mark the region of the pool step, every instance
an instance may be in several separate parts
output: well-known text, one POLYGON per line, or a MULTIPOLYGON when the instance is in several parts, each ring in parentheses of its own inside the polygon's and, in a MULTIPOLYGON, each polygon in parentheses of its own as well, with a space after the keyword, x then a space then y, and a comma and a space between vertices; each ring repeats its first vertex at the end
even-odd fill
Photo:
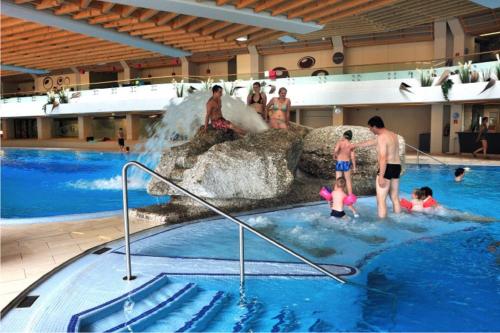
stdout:
POLYGON ((312 325, 309 325, 308 330, 308 332, 330 332, 334 331, 334 330, 331 325, 321 319, 316 319, 312 325))
POLYGON ((238 321, 234 325, 231 332, 248 332, 253 324, 258 318, 258 317, 261 312, 263 307, 261 303, 260 303, 255 299, 251 299, 253 300, 240 304, 240 308, 244 310, 244 311, 240 316, 238 321))
POLYGON ((185 302, 182 306, 160 318, 150 318, 147 325, 139 327, 135 327, 134 331, 153 331, 176 332, 197 332, 202 331, 210 321, 220 310, 224 306, 227 294, 221 291, 201 291, 185 302))
POLYGON ((271 319, 276 321, 270 330, 270 332, 290 332, 299 325, 294 314, 293 311, 287 308, 282 308, 278 314, 271 319))
POLYGON ((89 310, 73 315, 68 326, 67 332, 111 332, 128 331, 128 327, 135 327, 144 323, 145 318, 149 321, 161 314, 171 311, 180 306, 185 301, 197 293, 197 287, 194 283, 182 284, 170 284, 165 274, 160 275, 149 281, 143 285, 129 292, 89 310))

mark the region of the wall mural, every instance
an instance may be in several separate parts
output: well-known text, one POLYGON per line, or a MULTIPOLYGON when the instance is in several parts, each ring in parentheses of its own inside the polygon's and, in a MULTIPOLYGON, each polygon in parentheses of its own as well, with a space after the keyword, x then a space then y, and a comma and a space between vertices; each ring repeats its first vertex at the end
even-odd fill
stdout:
POLYGON ((321 70, 317 70, 312 73, 311 76, 324 76, 329 75, 328 71, 320 69, 321 70))
POLYGON ((42 83, 43 88, 46 92, 54 88, 60 88, 64 87, 67 88, 71 83, 71 76, 48 76, 43 78, 42 83))
POLYGON ((276 78, 287 78, 289 77, 289 73, 287 69, 283 67, 276 67, 272 69, 275 72, 276 76, 276 78))

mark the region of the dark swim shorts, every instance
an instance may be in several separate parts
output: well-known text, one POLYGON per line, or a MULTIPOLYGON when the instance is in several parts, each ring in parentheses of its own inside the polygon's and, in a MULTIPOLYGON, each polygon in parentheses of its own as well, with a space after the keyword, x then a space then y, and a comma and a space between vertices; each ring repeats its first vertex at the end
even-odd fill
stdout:
POLYGON ((345 216, 345 212, 343 211, 337 211, 332 209, 331 212, 331 217, 340 218, 344 217, 345 216))
MULTIPOLYGON (((389 180, 392 179, 399 179, 401 171, 401 165, 399 164, 387 164, 385 173, 384 174, 384 178, 389 180)), ((377 173, 378 174, 380 173, 380 169, 377 173)))

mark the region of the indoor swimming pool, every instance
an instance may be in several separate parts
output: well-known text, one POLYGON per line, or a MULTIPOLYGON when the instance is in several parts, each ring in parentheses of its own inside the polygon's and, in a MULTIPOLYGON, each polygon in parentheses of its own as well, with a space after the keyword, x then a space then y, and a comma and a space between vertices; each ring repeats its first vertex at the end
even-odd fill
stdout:
POLYGON ((435 214, 392 214, 384 221, 377 220, 374 197, 360 198, 357 205, 361 218, 342 221, 330 220, 328 206, 323 202, 300 205, 281 210, 239 214, 239 218, 263 233, 280 241, 296 251, 340 276, 347 284, 339 284, 252 235, 245 233, 246 282, 242 295, 239 288, 239 267, 238 228, 226 219, 214 218, 166 227, 154 228, 134 236, 131 245, 133 274, 138 278, 124 283, 125 268, 123 242, 113 242, 100 254, 90 254, 69 265, 29 294, 38 298, 30 308, 14 308, 2 320, 2 331, 209 331, 214 332, 279 331, 499 331, 500 228, 497 222, 474 222, 479 216, 499 220, 500 214, 496 204, 500 198, 500 167, 473 167, 462 184, 453 182, 452 167, 410 166, 401 180, 403 189, 408 194, 413 187, 428 185, 434 190, 435 198, 445 207, 435 214))
MULTIPOLYGON (((5 148, 1 161, 2 168, 1 177, 1 191, 2 199, 1 213, 2 223, 16 223, 44 221, 43 217, 51 217, 58 216, 58 220, 66 220, 72 216, 81 219, 86 217, 90 213, 118 213, 122 206, 121 179, 121 169, 124 163, 130 160, 137 159, 137 155, 120 153, 46 149, 19 149, 5 148)), ((129 201, 132 207, 143 206, 166 201, 166 198, 155 198, 148 195, 145 190, 145 181, 137 181, 130 185, 130 192, 129 201)), ((47 221, 56 220, 52 218, 47 221)))

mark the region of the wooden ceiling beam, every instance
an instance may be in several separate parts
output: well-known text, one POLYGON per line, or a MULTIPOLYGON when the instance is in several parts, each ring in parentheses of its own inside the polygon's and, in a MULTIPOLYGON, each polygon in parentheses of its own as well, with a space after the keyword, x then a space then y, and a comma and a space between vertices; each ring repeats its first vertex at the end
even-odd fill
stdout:
POLYGON ((338 5, 336 5, 330 8, 320 10, 312 13, 303 17, 303 21, 307 22, 321 18, 327 16, 337 14, 345 10, 365 4, 370 2, 372 0, 353 0, 351 1, 345 2, 338 5))
POLYGON ((232 24, 231 22, 219 22, 203 29, 201 33, 203 35, 207 35, 211 34, 228 26, 232 24))
POLYGON ((104 28, 115 28, 128 25, 139 23, 139 19, 134 17, 129 17, 131 18, 126 18, 111 22, 103 25, 104 28))
POLYGON ((169 26, 162 26, 158 27, 154 27, 145 29, 143 29, 132 31, 129 33, 134 36, 141 35, 143 35, 143 39, 144 38, 146 37, 144 35, 157 33, 164 32, 168 32, 172 31, 172 28, 169 26))
POLYGON ((10 35, 14 35, 20 33, 39 29, 41 26, 37 24, 33 23, 28 23, 23 25, 10 27, 8 28, 2 29, 1 32, 2 39, 10 35))
POLYGON ((96 8, 88 8, 73 15, 72 18, 76 20, 85 19, 87 19, 98 16, 102 14, 101 10, 96 8))
POLYGON ((204 27, 209 24, 213 23, 215 21, 211 19, 207 19, 201 18, 193 22, 187 27, 187 31, 189 32, 193 32, 198 30, 204 27))
POLYGON ((18 25, 25 24, 26 22, 26 21, 15 19, 10 19, 12 20, 6 19, 2 19, 0 22, 0 26, 2 29, 15 26, 18 25))
POLYGON ((111 22, 119 20, 121 16, 119 14, 115 13, 109 13, 111 14, 102 15, 92 18, 87 21, 88 23, 93 25, 96 24, 101 24, 106 23, 111 21, 111 22))
POLYGON ((45 41, 49 39, 57 40, 59 36, 60 37, 68 38, 69 36, 74 35, 70 32, 66 31, 61 31, 57 29, 49 27, 47 27, 35 32, 27 32, 23 34, 19 34, 3 39, 0 45, 0 49, 6 49, 12 47, 18 48, 24 45, 41 41, 45 41))
POLYGON ((79 11, 81 9, 79 5, 74 3, 69 3, 62 5, 62 6, 54 11, 54 14, 57 15, 63 15, 68 14, 79 11))
POLYGON ((252 45, 259 44, 262 40, 268 36, 278 34, 278 35, 282 35, 286 33, 282 32, 277 32, 273 30, 266 29, 264 30, 250 35, 248 41, 246 42, 252 45))
POLYGON ((46 46, 52 45, 60 43, 69 43, 75 41, 81 42, 88 40, 96 40, 92 38, 82 35, 74 35, 72 36, 68 34, 67 35, 61 34, 52 34, 49 36, 44 36, 44 38, 34 38, 30 39, 29 43, 18 43, 6 45, 2 45, 2 49, 3 55, 13 53, 26 52, 29 50, 35 51, 46 46))
POLYGON ((37 10, 42 10, 50 8, 57 7, 64 1, 60 0, 42 0, 36 7, 37 10))
POLYGON ((76 58, 82 57, 93 58, 114 53, 127 52, 136 50, 138 49, 124 47, 120 45, 116 46, 116 45, 105 47, 98 44, 99 49, 88 47, 83 48, 65 52, 55 52, 51 55, 42 57, 34 57, 16 60, 13 62, 22 66, 30 66, 33 64, 39 63, 41 64, 64 60, 61 59, 61 55, 72 61, 76 58), (89 52, 93 55, 89 57, 89 52))
POLYGON ((291 2, 290 3, 279 6, 272 11, 271 15, 274 16, 281 15, 279 14, 285 13, 294 9, 305 5, 310 3, 312 1, 310 0, 295 0, 291 2))
MULTIPOLYGON (((158 38, 162 38, 175 37, 180 35, 178 31, 167 31, 163 32, 153 33, 143 35, 143 38, 154 39, 158 38)), ((199 36, 199 34, 195 33, 184 33, 186 34, 181 34, 181 36, 190 37, 199 36)))
POLYGON ((226 4, 232 0, 216 0, 216 4, 219 6, 225 5, 226 4))
POLYGON ((179 15, 176 13, 165 13, 160 15, 159 15, 156 20, 156 24, 161 26, 169 22, 179 15))
POLYGON ((177 18, 176 18, 172 24, 171 25, 174 30, 177 29, 178 29, 192 22, 198 18, 199 17, 193 16, 182 16, 177 18))
POLYGON ((124 18, 126 18, 130 16, 137 8, 132 6, 123 6, 122 10, 121 11, 121 16, 124 18))
POLYGON ((277 5, 280 3, 281 3, 285 0, 262 0, 254 7, 254 11, 258 13, 259 12, 264 11, 277 5))
POLYGON ((243 35, 245 35, 247 36, 263 30, 263 28, 261 27, 251 27, 242 32, 236 32, 236 33, 225 36, 225 40, 229 41, 233 40, 233 41, 237 38, 243 35))
POLYGON ((233 24, 233 25, 218 32, 214 34, 214 37, 217 38, 223 38, 228 35, 238 32, 245 29, 249 28, 249 26, 237 24, 233 24))
POLYGON ((109 13, 111 10, 115 5, 115 3, 107 2, 102 2, 101 7, 101 12, 104 14, 109 13))
POLYGON ((334 20, 337 20, 348 16, 357 15, 383 7, 393 3, 398 0, 382 0, 370 3, 339 13, 335 15, 329 16, 320 20, 319 23, 321 24, 325 24, 334 20))
POLYGON ((251 5, 252 5, 258 1, 259 0, 239 0, 236 5, 235 7, 239 9, 247 7, 251 5))
POLYGON ((125 32, 143 29, 149 28, 156 27, 156 24, 153 22, 142 22, 144 23, 140 23, 123 26, 118 29, 119 32, 125 32))
POLYGON ((92 0, 80 0, 80 7, 84 9, 88 7, 90 4, 92 0))
POLYGON ((139 19, 140 22, 144 22, 148 20, 152 17, 158 13, 158 10, 150 9, 146 9, 140 14, 139 19))
POLYGON ((27 3, 33 1, 31 0, 15 0, 15 3, 18 4, 22 4, 27 3))
POLYGON ((196 34, 188 33, 189 34, 184 34, 178 35, 180 34, 174 35, 170 35, 158 37, 153 40, 156 42, 173 42, 186 40, 187 41, 191 40, 195 40, 195 38, 198 38, 198 40, 213 40, 213 36, 200 36, 196 34))
POLYGON ((344 0, 323 0, 321 1, 316 1, 312 4, 302 9, 298 9, 291 12, 287 14, 288 19, 297 18, 297 17, 301 17, 312 12, 315 12, 319 10, 336 4, 344 0))

